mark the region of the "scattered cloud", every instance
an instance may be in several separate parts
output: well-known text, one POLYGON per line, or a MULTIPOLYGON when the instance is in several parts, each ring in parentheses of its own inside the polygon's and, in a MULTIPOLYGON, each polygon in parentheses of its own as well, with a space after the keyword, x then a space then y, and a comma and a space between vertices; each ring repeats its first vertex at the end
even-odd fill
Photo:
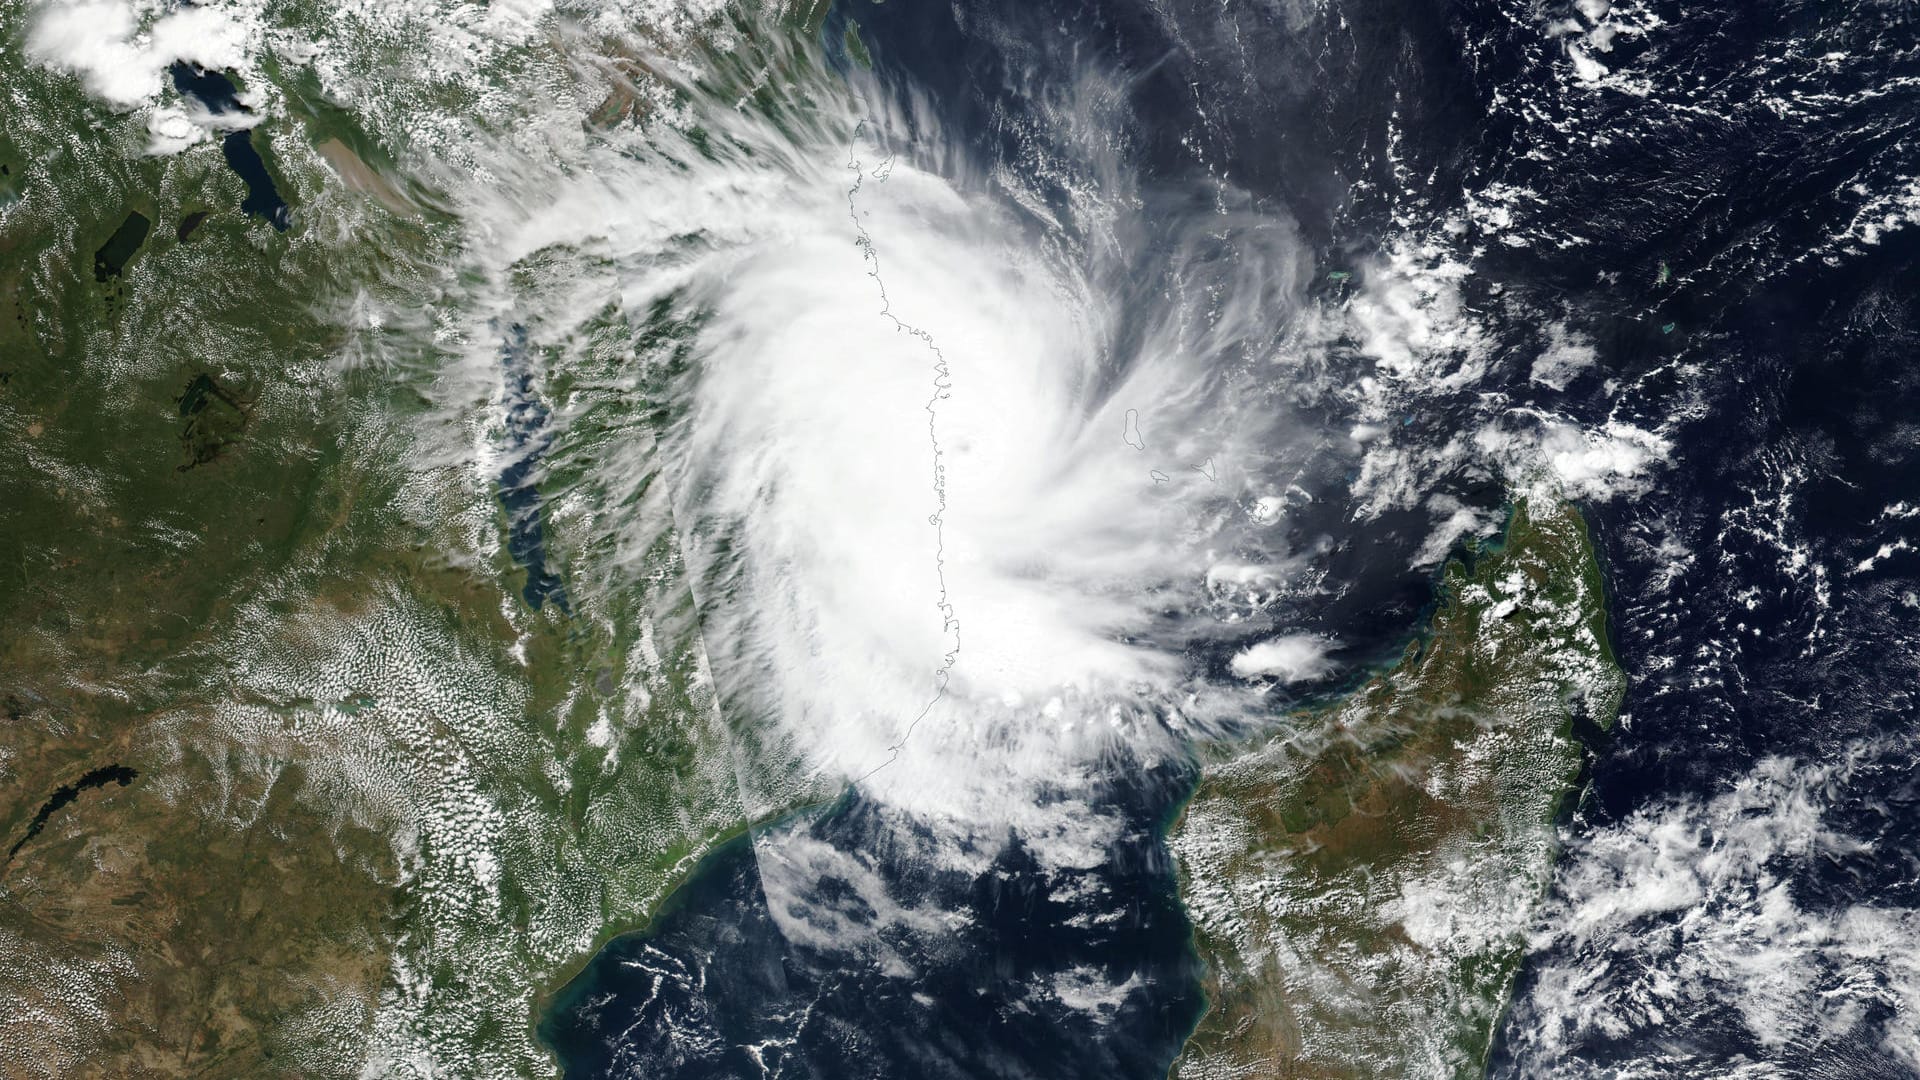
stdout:
MULTIPOLYGON (((1871 854, 1875 846, 1828 823, 1835 799, 1844 797, 1849 772, 1881 751, 1857 746, 1824 764, 1769 757, 1717 795, 1661 804, 1575 841, 1530 945, 1539 954, 1533 986, 1517 1004, 1516 1057, 1531 1073, 1562 1073, 1591 1041, 1639 1043, 1671 1030, 1697 1030, 1732 1019, 1767 1054, 1812 1046, 1834 1048, 1863 1041, 1888 1058, 1920 1069, 1920 951, 1920 910, 1877 903, 1823 903, 1807 898, 1798 882, 1843 860, 1871 854)), ((1690 1062, 1664 1058, 1664 1075, 1695 1074, 1712 1059, 1690 1062)), ((1696 1043, 1692 1053, 1714 1054, 1710 1043, 1696 1043)), ((1685 1052, 1685 1045, 1668 1042, 1662 1052, 1685 1052)))
POLYGON ((1563 392, 1571 382, 1598 361, 1598 353, 1591 341, 1561 324, 1557 324, 1549 329, 1549 345, 1534 362, 1530 372, 1531 381, 1563 392))

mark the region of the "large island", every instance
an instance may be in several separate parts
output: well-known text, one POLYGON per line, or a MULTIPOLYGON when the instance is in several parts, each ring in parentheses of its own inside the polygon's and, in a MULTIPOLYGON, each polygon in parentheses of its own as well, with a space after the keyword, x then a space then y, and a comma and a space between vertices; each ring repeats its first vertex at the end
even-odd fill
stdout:
POLYGON ((1293 717, 1257 743, 1212 747, 1197 791, 1170 837, 1207 974, 1208 1011, 1173 1069, 1178 1080, 1266 1077, 1467 1077, 1481 1074, 1517 970, 1531 914, 1546 886, 1556 846, 1556 817, 1578 781, 1583 751, 1576 727, 1613 725, 1625 684, 1608 644, 1601 573, 1583 521, 1572 506, 1538 496, 1517 501, 1501 545, 1448 565, 1430 632, 1389 669, 1337 704, 1293 717))

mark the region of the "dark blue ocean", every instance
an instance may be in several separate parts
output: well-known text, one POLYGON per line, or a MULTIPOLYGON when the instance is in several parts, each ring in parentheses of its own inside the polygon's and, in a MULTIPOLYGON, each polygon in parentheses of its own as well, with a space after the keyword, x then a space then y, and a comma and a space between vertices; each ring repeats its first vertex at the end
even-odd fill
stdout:
POLYGON ((1144 769, 1123 795, 1128 826, 1106 865, 1085 871, 1048 871, 1018 842, 996 855, 983 874, 931 869, 881 810, 853 796, 734 841, 709 857, 648 931, 613 941, 550 1007, 540 1033, 576 1076, 790 1077, 825 1078, 884 1076, 1105 1077, 1162 1074, 1201 1013, 1196 973, 1161 831, 1185 777, 1144 769), (1106 1011, 1062 1007, 1059 977, 1122 982, 1144 971, 1153 979, 1106 1011), (786 880, 783 852, 818 845, 858 854, 853 875, 786 880), (879 916, 874 896, 909 896, 921 910, 965 916, 932 929, 879 916), (831 943, 786 936, 774 910, 836 927, 831 943))
MULTIPOLYGON (((1505 492, 1493 467, 1445 448, 1504 416, 1542 414, 1591 431, 1658 430, 1665 448, 1627 490, 1585 499, 1603 559, 1617 648, 1630 680, 1625 724, 1591 745, 1590 785, 1572 819, 1557 904, 1577 910, 1603 859, 1646 821, 1694 828, 1703 851, 1732 851, 1710 807, 1772 760, 1819 780, 1798 793, 1836 842, 1761 851, 1750 876, 1825 944, 1740 923, 1738 901, 1707 910, 1754 937, 1750 964, 1690 938, 1689 906, 1654 906, 1600 938, 1545 935, 1530 957, 1495 1048, 1495 1076, 1629 1075, 1913 1076, 1895 1045, 1908 1002, 1894 963, 1860 963, 1843 935, 1863 918, 1920 908, 1920 707, 1920 233, 1905 218, 1920 215, 1920 30, 1907 3, 1763 1, 1573 5, 1526 2, 989 2, 937 5, 891 0, 838 6, 821 45, 843 69, 846 20, 856 20, 884 87, 925 96, 956 141, 1012 168, 1030 159, 1047 128, 1034 115, 1089 60, 1126 75, 1125 151, 1170 215, 1210 176, 1291 217, 1318 267, 1354 268, 1354 278, 1314 285, 1309 302, 1339 309, 1395 239, 1417 234, 1473 270, 1460 287, 1467 317, 1486 334, 1481 371, 1424 393, 1400 422, 1438 502, 1366 516, 1353 512, 1358 458, 1335 436, 1301 450, 1301 482, 1315 497, 1288 524, 1296 538, 1330 537, 1317 564, 1328 585, 1284 612, 1289 624, 1339 637, 1356 671, 1415 634, 1432 598, 1430 572, 1411 568, 1442 504, 1497 514, 1505 492), (1805 992, 1855 1004, 1831 1024, 1767 1029, 1769 983, 1765 946, 1802 949, 1805 992), (1593 363, 1557 387, 1530 377, 1554 326, 1592 344, 1593 363), (1588 993, 1619 1021, 1589 1026, 1564 1016, 1553 972, 1589 971, 1588 993), (1640 989, 1671 972, 1694 980, 1647 1008, 1640 989)), ((979 876, 930 871, 880 810, 850 796, 731 844, 708 859, 647 933, 614 941, 554 1003, 540 1029, 571 1077, 1162 1077, 1203 1005, 1160 829, 1193 778, 1182 766, 1116 764, 1106 799, 1128 826, 1108 863, 1063 882, 1015 845, 979 876), (755 844, 854 852, 887 893, 967 916, 951 933, 883 932, 857 956, 788 939, 769 901, 755 844), (1067 1009, 1034 989, 1090 973, 1141 982, 1112 1010, 1067 1009)), ((1329 434, 1351 425, 1346 398, 1304 385, 1288 406, 1329 434)), ((847 924, 879 920, 867 893, 834 878, 810 904, 847 924)), ((1355 342, 1323 344, 1329 384, 1365 373, 1355 342)), ((1226 639, 1193 662, 1217 666, 1239 643, 1226 639)))

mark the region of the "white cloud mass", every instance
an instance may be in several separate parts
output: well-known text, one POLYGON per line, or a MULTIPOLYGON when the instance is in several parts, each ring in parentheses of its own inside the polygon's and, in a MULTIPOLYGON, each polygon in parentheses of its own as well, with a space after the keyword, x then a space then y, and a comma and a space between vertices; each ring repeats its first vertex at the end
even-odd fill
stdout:
POLYGON ((1334 644, 1318 635, 1294 634, 1259 642, 1239 652, 1230 662, 1231 672, 1244 679, 1271 677, 1288 683, 1310 680, 1328 674, 1334 666, 1328 655, 1334 644))
POLYGON ((39 5, 26 39, 27 55, 43 65, 79 74, 90 94, 117 107, 131 109, 153 102, 163 92, 167 67, 183 59, 210 69, 237 69, 247 65, 260 33, 253 12, 231 4, 210 3, 159 12, 153 5, 125 0, 56 0, 39 5))

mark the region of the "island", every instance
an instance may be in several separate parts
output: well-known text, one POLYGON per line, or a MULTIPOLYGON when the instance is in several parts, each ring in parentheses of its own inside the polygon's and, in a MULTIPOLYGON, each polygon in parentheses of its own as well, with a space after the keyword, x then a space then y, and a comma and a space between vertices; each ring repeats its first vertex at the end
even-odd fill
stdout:
POLYGON ((1576 508, 1549 495, 1517 496, 1501 541, 1448 563, 1441 575, 1439 604, 1426 634, 1408 646, 1399 662, 1338 702, 1293 715, 1254 741, 1206 747, 1198 787, 1168 837, 1202 959, 1209 1007, 1171 1071, 1176 1080, 1296 1077, 1470 1077, 1481 1076, 1516 976, 1533 913, 1549 882, 1563 807, 1580 786, 1585 737, 1612 729, 1626 684, 1608 641, 1603 579, 1586 525, 1576 508))

